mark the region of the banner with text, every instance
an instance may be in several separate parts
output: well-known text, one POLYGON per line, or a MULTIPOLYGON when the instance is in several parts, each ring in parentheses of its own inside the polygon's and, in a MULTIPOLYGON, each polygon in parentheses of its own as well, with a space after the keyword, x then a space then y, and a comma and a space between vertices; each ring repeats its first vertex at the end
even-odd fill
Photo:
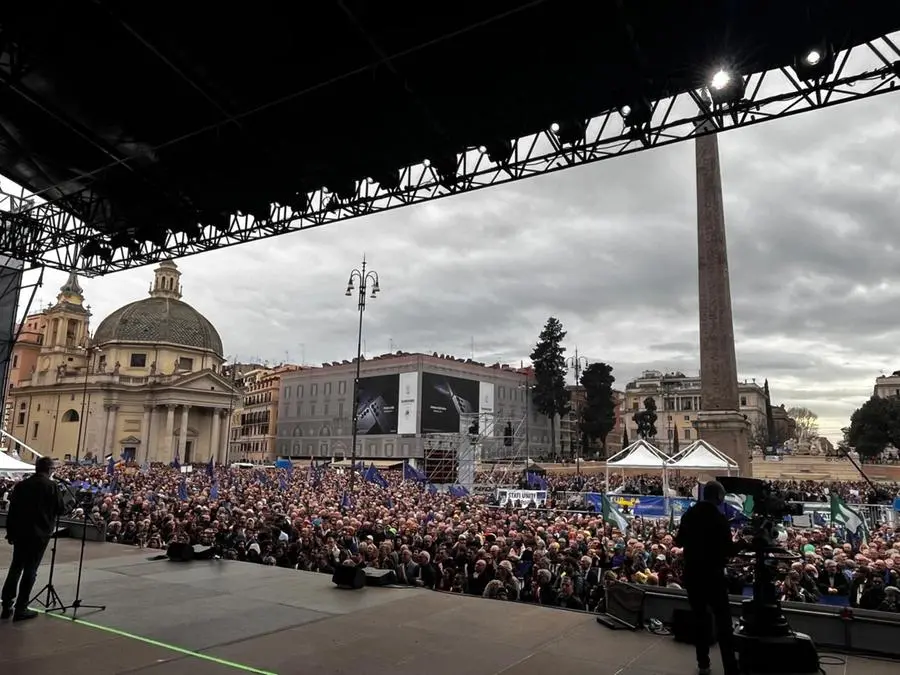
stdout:
POLYGON ((500 489, 498 492, 498 499, 501 506, 506 506, 509 502, 518 503, 523 507, 532 502, 540 507, 547 501, 547 491, 529 490, 508 490, 500 489))
POLYGON ((413 435, 417 433, 418 399, 418 388, 419 384, 418 371, 399 374, 399 409, 397 427, 397 433, 402 435, 406 434, 413 435))
POLYGON ((357 418, 357 432, 361 435, 398 434, 398 414, 399 374, 365 377, 360 379, 357 418))
MULTIPOLYGON (((695 502, 689 498, 671 498, 667 499, 661 496, 625 495, 609 493, 609 499, 625 513, 644 518, 660 518, 669 517, 671 511, 677 519, 695 502)), ((600 493, 585 493, 585 501, 594 505, 598 511, 603 500, 600 493)))

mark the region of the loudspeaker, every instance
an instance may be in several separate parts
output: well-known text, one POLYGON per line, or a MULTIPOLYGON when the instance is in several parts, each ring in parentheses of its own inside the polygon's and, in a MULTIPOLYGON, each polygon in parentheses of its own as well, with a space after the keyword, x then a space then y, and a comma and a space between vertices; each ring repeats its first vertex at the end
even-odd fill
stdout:
POLYGON ((193 546, 193 560, 213 560, 215 556, 215 551, 213 547, 198 544, 193 546))
POLYGON ((637 628, 643 626, 643 616, 644 590, 639 586, 628 583, 613 583, 606 588, 606 613, 628 627, 637 628))
POLYGON ((688 644, 696 645, 700 639, 710 646, 716 644, 717 640, 713 615, 709 610, 704 613, 703 625, 698 627, 694 614, 691 610, 681 609, 674 609, 672 616, 672 633, 675 641, 688 644))
POLYGON ((333 583, 340 588, 347 589, 362 589, 366 584, 366 572, 362 567, 339 565, 335 569, 332 579, 333 583))
POLYGON ((393 585, 397 583, 396 575, 394 571, 389 569, 380 569, 368 567, 364 569, 366 584, 368 586, 376 587, 393 585))
POLYGON ((189 543, 171 542, 167 548, 166 555, 170 561, 177 562, 189 562, 194 559, 194 549, 189 543))

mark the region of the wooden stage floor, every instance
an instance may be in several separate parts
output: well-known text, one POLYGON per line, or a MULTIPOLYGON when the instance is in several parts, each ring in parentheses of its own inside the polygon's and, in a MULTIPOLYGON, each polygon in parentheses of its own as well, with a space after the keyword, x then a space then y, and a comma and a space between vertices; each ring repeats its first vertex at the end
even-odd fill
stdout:
MULTIPOLYGON (((0 625, 0 673, 7 675, 106 675, 136 673, 143 675, 214 675, 315 673, 328 674, 525 675, 551 673, 558 675, 671 675, 696 672, 692 648, 677 644, 669 637, 606 629, 587 614, 409 589, 337 590, 327 576, 225 561, 178 563, 147 560, 156 552, 88 542, 82 588, 82 602, 108 606, 105 612, 80 611, 78 622, 44 615, 26 623, 0 625)), ((55 582, 64 602, 73 601, 79 542, 61 539, 55 582)), ((885 675, 897 673, 897 663, 847 657, 845 665, 825 666, 826 675, 885 675)), ((0 574, 4 575, 12 550, 5 542, 0 547, 0 574)), ((48 567, 41 568, 36 589, 47 582, 48 567)))

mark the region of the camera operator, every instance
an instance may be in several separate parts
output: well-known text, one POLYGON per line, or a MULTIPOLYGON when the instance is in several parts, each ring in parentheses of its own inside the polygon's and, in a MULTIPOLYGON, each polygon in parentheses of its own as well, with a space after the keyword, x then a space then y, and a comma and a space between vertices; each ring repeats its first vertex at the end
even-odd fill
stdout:
POLYGON ((738 671, 733 639, 733 626, 730 611, 725 569, 730 559, 743 549, 744 545, 733 541, 730 525, 720 509, 726 494, 723 485, 715 481, 710 481, 703 487, 702 501, 697 502, 682 517, 676 539, 677 546, 683 548, 684 566, 683 582, 694 617, 698 638, 695 642, 699 674, 706 675, 710 674, 709 642, 702 638, 703 627, 707 625, 707 607, 713 611, 725 675, 735 675, 738 671))
POLYGON ((63 512, 63 500, 58 486, 49 478, 53 468, 53 459, 42 457, 35 463, 35 473, 15 486, 11 495, 7 523, 7 539, 14 547, 12 559, 6 580, 2 588, 2 612, 0 618, 6 619, 12 616, 15 622, 37 617, 37 612, 29 609, 28 604, 42 558, 53 532, 57 516, 63 512))

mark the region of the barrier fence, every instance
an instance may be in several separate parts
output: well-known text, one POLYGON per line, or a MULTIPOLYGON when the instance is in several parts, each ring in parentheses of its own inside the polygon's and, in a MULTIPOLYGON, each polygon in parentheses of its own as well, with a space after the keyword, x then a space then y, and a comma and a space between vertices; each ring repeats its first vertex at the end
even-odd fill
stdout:
MULTIPOLYGON (((667 518, 673 516, 677 519, 696 501, 692 498, 645 495, 636 495, 609 493, 609 498, 625 512, 644 518, 667 518)), ((900 520, 894 506, 881 504, 848 504, 851 508, 863 515, 869 526, 885 524, 896 526, 900 520)), ((831 509, 829 502, 791 502, 802 504, 804 513, 810 515, 812 525, 824 525, 830 523, 831 509)), ((554 493, 557 503, 569 504, 574 501, 585 505, 592 504, 595 511, 599 511, 598 502, 601 493, 558 491, 554 493)), ((520 501, 524 501, 528 493, 533 491, 514 491, 520 497, 520 501)))

